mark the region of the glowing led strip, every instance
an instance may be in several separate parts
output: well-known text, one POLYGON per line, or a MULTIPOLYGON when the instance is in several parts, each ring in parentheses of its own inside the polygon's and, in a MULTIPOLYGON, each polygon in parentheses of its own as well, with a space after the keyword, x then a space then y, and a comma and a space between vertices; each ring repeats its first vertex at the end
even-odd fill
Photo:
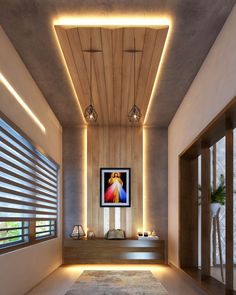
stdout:
POLYGON ((87 167, 88 166, 87 159, 87 127, 84 127, 84 172, 85 170, 84 177, 84 210, 83 223, 86 234, 87 234, 88 227, 87 214, 87 190, 88 192, 87 183, 87 172, 88 174, 87 167))
POLYGON ((145 125, 147 121, 147 117, 154 97, 154 95, 156 92, 158 82, 160 74, 164 60, 165 54, 166 51, 169 43, 171 32, 171 24, 169 24, 169 28, 168 31, 164 45, 160 60, 157 71, 153 86, 151 94, 148 105, 145 116, 144 121, 144 125, 145 125))
POLYGON ((70 265, 61 269, 62 272, 74 274, 76 271, 78 272, 86 270, 123 270, 121 271, 128 270, 147 270, 155 272, 159 272, 157 274, 166 273, 170 271, 168 266, 164 265, 148 264, 142 263, 144 264, 135 264, 129 263, 131 264, 104 264, 106 265, 100 264, 88 264, 74 265, 70 265))
POLYGON ((147 192, 146 185, 146 180, 147 182, 146 175, 147 171, 146 170, 146 136, 146 131, 144 127, 143 126, 142 133, 142 137, 143 143, 142 141, 143 147, 142 146, 143 150, 143 219, 142 230, 143 232, 147 230, 146 225, 147 227, 147 222, 146 217, 147 219, 146 210, 146 196, 147 192))
POLYGON ((39 127, 45 134, 46 130, 44 126, 33 112, 16 91, 11 85, 8 81, 3 75, 4 74, 0 73, 0 81, 7 89, 13 96, 22 107, 30 116, 36 123, 39 127))
POLYGON ((145 26, 154 27, 169 26, 170 22, 169 18, 165 17, 152 17, 154 16, 140 17, 128 16, 124 17, 116 16, 108 16, 104 17, 96 16, 91 15, 91 16, 72 17, 68 16, 60 17, 54 20, 54 25, 67 26, 74 26, 97 27, 118 27, 122 26, 135 27, 141 27, 145 26))

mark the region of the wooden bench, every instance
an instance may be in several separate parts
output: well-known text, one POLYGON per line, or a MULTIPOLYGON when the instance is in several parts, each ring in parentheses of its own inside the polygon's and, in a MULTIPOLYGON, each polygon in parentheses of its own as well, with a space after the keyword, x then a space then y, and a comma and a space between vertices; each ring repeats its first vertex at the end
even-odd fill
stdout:
POLYGON ((89 240, 85 239, 77 240, 68 239, 64 241, 64 264, 141 264, 165 264, 165 244, 164 240, 148 241, 144 241, 135 239, 119 240, 111 240, 101 239, 89 240))

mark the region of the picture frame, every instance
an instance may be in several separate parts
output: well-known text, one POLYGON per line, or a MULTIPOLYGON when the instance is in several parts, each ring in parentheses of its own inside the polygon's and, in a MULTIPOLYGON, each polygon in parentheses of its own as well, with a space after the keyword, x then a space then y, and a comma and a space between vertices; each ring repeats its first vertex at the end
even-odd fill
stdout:
POLYGON ((131 207, 131 168, 100 168, 100 207, 131 207))

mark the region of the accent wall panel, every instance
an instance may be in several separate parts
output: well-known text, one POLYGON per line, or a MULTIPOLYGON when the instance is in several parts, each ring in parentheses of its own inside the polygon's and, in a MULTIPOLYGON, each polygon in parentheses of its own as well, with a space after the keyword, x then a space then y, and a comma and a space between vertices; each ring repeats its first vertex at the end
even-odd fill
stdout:
POLYGON ((87 136, 87 192, 87 225, 89 230, 93 230, 98 237, 103 237, 105 231, 111 228, 120 228, 125 230, 128 237, 135 236, 138 228, 142 230, 143 216, 143 131, 141 127, 110 127, 88 127, 87 136), (100 208, 100 168, 104 167, 108 168, 119 167, 131 168, 131 208, 100 208))

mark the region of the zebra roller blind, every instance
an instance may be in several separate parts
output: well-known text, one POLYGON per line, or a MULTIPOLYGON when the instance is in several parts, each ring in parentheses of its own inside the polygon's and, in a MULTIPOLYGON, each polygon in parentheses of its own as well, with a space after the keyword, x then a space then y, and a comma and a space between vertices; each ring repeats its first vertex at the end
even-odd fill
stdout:
POLYGON ((57 216, 57 198, 58 176, 58 166, 44 155, 25 138, 2 118, 0 118, 0 221, 13 220, 56 220, 57 216))

